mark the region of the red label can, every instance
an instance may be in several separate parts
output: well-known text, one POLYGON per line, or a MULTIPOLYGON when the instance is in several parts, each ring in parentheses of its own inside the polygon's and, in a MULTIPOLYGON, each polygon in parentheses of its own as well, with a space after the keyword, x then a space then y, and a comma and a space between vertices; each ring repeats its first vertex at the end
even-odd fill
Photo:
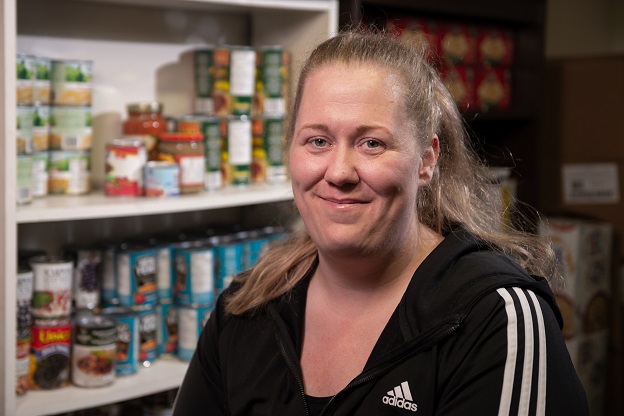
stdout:
POLYGON ((128 137, 115 140, 106 145, 106 164, 105 187, 105 194, 115 196, 121 195, 126 196, 138 196, 143 195, 143 170, 147 162, 147 151, 145 146, 141 140, 128 137))

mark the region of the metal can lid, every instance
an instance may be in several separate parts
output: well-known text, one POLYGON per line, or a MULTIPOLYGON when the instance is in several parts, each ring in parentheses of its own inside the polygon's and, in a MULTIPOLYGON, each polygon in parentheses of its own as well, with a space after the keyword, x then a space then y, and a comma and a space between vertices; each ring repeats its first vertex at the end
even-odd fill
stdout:
POLYGON ((30 265, 37 264, 60 264, 73 263, 70 259, 60 256, 54 256, 43 255, 39 256, 32 257, 29 261, 30 265))
POLYGON ((129 307, 121 306, 112 306, 103 308, 100 312, 100 315, 104 316, 119 317, 132 316, 136 316, 136 312, 129 307))
POLYGON ((153 169, 179 169, 179 165, 177 163, 166 161, 150 161, 146 163, 146 168, 153 169))
POLYGON ((117 138, 110 141, 108 145, 110 146, 129 147, 135 147, 139 148, 142 147, 146 147, 140 136, 125 135, 120 138, 117 138))
POLYGON ((76 328, 99 329, 104 329, 117 327, 115 321, 105 316, 92 314, 80 314, 76 316, 75 321, 76 328))
POLYGON ((131 103, 127 105, 127 111, 132 113, 143 112, 162 112, 163 108, 163 104, 159 102, 155 101, 151 101, 149 102, 145 102, 131 103))
POLYGON ((33 319, 33 327, 62 327, 71 325, 71 321, 70 317, 60 317, 56 318, 37 318, 33 319))

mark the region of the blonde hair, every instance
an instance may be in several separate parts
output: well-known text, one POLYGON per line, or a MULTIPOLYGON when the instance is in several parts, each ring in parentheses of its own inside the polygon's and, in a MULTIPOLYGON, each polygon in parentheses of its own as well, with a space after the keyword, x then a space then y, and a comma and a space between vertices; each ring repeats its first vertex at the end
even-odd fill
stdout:
MULTIPOLYGON (((498 251, 514 259, 531 274, 550 276, 555 274, 554 255, 549 244, 537 236, 512 227, 502 221, 500 194, 493 191, 491 174, 472 149, 461 115, 453 98, 434 69, 425 58, 426 51, 383 33, 349 31, 341 33, 317 46, 303 65, 287 126, 286 137, 289 146, 291 141, 304 87, 310 73, 323 66, 335 63, 375 65, 398 73, 403 82, 402 88, 404 109, 413 123, 415 134, 421 145, 428 145, 435 133, 439 138, 440 152, 435 173, 429 186, 421 189, 418 196, 418 215, 421 222, 441 234, 446 233, 459 224, 498 251)), ((254 310, 287 292, 300 280, 314 263, 317 253, 315 245, 304 229, 292 233, 288 239, 269 250, 252 270, 240 276, 237 280, 244 281, 244 285, 227 299, 227 309, 229 313, 240 314, 254 310)))

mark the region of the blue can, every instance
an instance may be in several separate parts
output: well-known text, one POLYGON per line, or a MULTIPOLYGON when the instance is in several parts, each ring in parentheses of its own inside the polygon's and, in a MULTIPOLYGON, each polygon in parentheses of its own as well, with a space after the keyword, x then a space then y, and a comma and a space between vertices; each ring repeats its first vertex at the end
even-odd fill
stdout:
POLYGON ((204 304, 202 305, 186 305, 178 307, 178 358, 185 361, 189 361, 192 357, 196 349, 199 337, 214 308, 214 304, 204 304))
POLYGON ((128 375, 137 372, 139 361, 139 345, 140 341, 139 328, 139 318, 137 313, 130 308, 122 307, 108 307, 101 310, 101 315, 110 318, 116 322, 117 336, 117 341, 115 371, 117 375, 128 375))
POLYGON ((116 268, 117 288, 120 305, 124 306, 143 305, 155 305, 157 302, 157 287, 156 283, 157 273, 157 259, 156 250, 152 248, 138 247, 131 247, 127 245, 123 245, 116 253, 116 268))
POLYGON ((178 324, 177 307, 172 303, 162 303, 157 306, 158 323, 157 334, 158 341, 157 346, 159 355, 170 354, 176 354, 177 350, 178 332, 178 324))
POLYGON ((137 305, 132 307, 132 310, 136 312, 138 316, 139 342, 139 351, 138 362, 145 367, 149 367, 158 357, 157 335, 158 321, 158 317, 156 309, 156 305, 137 305))
POLYGON ((238 240, 231 236, 223 236, 218 244, 214 248, 216 256, 217 284, 217 292, 221 292, 229 286, 235 276, 239 274, 243 271, 243 249, 244 245, 243 241, 238 240))
POLYGON ((213 247, 208 246, 181 247, 176 249, 175 264, 175 290, 177 303, 183 305, 212 303, 215 298, 215 279, 214 275, 215 267, 215 257, 213 247))
POLYGON ((152 197, 168 197, 180 195, 179 168, 178 164, 172 162, 160 161, 151 161, 146 164, 144 171, 145 196, 152 197))

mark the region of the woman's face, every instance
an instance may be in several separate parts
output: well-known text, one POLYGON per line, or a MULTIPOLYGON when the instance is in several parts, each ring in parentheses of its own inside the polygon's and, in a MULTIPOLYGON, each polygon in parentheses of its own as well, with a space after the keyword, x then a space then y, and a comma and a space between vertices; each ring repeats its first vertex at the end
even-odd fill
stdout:
POLYGON ((308 77, 303 91, 290 149, 290 168, 295 201, 308 231, 320 250, 354 255, 373 254, 385 250, 391 250, 407 238, 417 238, 417 220, 416 203, 418 188, 430 181, 436 161, 438 146, 437 138, 433 138, 431 146, 420 150, 414 135, 414 129, 404 113, 400 92, 402 84, 398 74, 374 65, 332 64, 315 69, 308 77))

